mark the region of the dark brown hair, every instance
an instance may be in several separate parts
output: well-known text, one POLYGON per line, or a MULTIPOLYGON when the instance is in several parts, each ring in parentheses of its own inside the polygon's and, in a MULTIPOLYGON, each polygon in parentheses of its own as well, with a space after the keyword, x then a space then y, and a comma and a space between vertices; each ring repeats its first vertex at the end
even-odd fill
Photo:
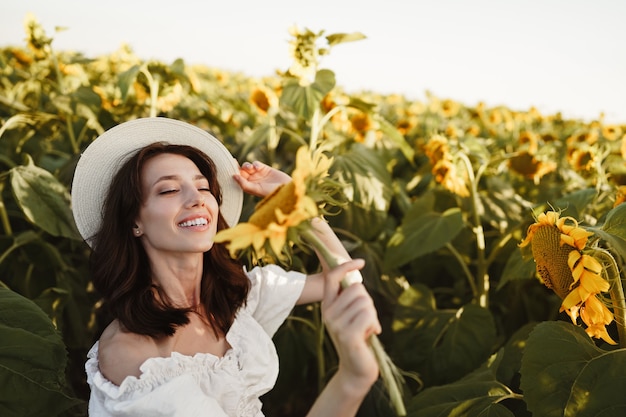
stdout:
MULTIPOLYGON (((92 266, 94 286, 103 298, 103 306, 111 318, 117 319, 128 331, 156 338, 173 335, 177 327, 188 323, 191 309, 173 307, 159 288, 153 283, 150 263, 141 241, 133 236, 133 228, 144 198, 141 184, 141 174, 144 164, 153 157, 166 153, 176 154, 189 158, 209 181, 209 186, 220 207, 222 199, 214 163, 206 154, 190 146, 155 143, 142 149, 124 163, 113 179, 103 209, 103 219, 100 229, 94 237, 94 243, 90 261, 92 266)), ((250 287, 250 283, 241 263, 231 258, 224 244, 214 243, 212 249, 205 253, 200 298, 214 331, 226 334, 233 322, 238 309, 245 303, 250 287)), ((217 227, 218 231, 228 227, 220 211, 217 227)))

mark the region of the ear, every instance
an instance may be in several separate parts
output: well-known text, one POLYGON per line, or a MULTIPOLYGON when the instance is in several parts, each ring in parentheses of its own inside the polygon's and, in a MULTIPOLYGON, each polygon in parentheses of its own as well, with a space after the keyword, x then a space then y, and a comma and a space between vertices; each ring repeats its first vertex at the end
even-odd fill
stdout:
POLYGON ((132 232, 133 236, 138 237, 142 236, 143 235, 143 231, 141 227, 141 226, 136 223, 135 223, 133 227, 132 232))

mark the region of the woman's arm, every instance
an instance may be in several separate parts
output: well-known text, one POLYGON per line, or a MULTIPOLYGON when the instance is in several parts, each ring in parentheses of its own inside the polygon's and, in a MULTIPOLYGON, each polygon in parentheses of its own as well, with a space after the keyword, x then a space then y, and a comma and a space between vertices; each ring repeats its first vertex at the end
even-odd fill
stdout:
MULTIPOLYGON (((321 218, 312 218, 311 222, 314 232, 324 244, 330 253, 334 254, 335 258, 341 263, 351 260, 351 257, 328 223, 321 218)), ((324 295, 324 274, 330 269, 324 258, 318 254, 318 258, 322 266, 323 272, 316 274, 309 275, 301 295, 296 304, 304 304, 314 302, 321 301, 324 295)))
POLYGON ((318 397, 306 417, 346 417, 355 416, 363 400, 379 376, 378 364, 368 343, 369 336, 381 333, 381 328, 373 302, 363 285, 358 283, 351 285, 340 292, 339 282, 348 272, 362 268, 364 264, 362 260, 354 260, 341 265, 329 272, 326 277, 324 296, 322 303, 322 313, 326 326, 339 356, 339 365, 338 370, 318 397))

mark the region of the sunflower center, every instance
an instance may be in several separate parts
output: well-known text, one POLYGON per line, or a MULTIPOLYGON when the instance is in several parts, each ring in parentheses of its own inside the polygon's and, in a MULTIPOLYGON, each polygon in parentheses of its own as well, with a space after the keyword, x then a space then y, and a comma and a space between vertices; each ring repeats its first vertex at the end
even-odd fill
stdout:
POLYGON ((295 208, 297 201, 297 197, 295 191, 295 183, 292 181, 282 185, 275 190, 259 202, 255 208, 254 212, 251 216, 248 221, 253 224, 265 230, 270 223, 279 223, 279 222, 276 216, 276 209, 280 209, 282 213, 287 214, 291 213, 295 208))
POLYGON ((571 251, 576 249, 566 244, 562 245, 560 243, 561 232, 558 228, 551 226, 543 226, 536 229, 531 244, 533 256, 537 265, 537 271, 541 278, 545 286, 553 290, 561 299, 565 298, 570 291, 569 287, 573 281, 572 273, 568 263, 568 256, 571 251))

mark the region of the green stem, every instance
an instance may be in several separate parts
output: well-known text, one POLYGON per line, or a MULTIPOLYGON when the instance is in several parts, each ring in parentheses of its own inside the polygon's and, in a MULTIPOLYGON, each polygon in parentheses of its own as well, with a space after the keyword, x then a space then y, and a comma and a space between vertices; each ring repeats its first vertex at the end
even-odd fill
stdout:
POLYGON ((317 359, 318 377, 318 392, 322 392, 326 378, 326 372, 325 359, 324 348, 325 328, 324 323, 321 317, 321 310, 319 304, 316 304, 314 314, 315 314, 316 322, 317 339, 316 342, 317 359))
MULTIPOLYGON (((385 351, 383 346, 376 334, 372 334, 368 340, 378 364, 381 377, 386 388, 392 405, 398 416, 406 416, 406 412, 401 391, 399 385, 400 373, 395 366, 385 351)), ((315 233, 312 229, 307 228, 301 233, 304 240, 315 249, 318 254, 324 259, 330 268, 334 268, 344 262, 331 252, 315 233)), ((360 274, 360 271, 351 271, 341 282, 342 289, 354 282, 351 276, 353 274, 360 274)))
POLYGON ((488 296, 490 286, 485 255, 486 248, 484 232, 482 225, 479 208, 480 204, 478 192, 478 180, 474 173, 471 162, 465 153, 459 153, 459 158, 464 162, 469 180, 473 222, 472 229, 476 237, 477 255, 477 270, 476 274, 478 293, 478 302, 481 307, 488 308, 488 296))
MULTIPOLYGON (((61 72, 59 67, 59 63, 55 53, 50 46, 50 54, 58 81, 57 86, 57 91, 62 95, 66 95, 65 88, 65 83, 64 78, 61 72)), ((72 122, 72 114, 66 114, 66 126, 74 154, 78 154, 80 150, 77 143, 75 134, 72 122)))
POLYGON ((611 286, 609 292, 613 306, 613 313, 617 327, 619 339, 620 348, 626 348, 626 303, 622 280, 619 271, 615 258, 606 249, 597 248, 592 249, 593 255, 602 259, 604 265, 609 265, 603 270, 611 286))
POLYGON ((316 147, 317 141, 321 127, 319 121, 321 112, 318 107, 314 112, 311 122, 311 127, 310 140, 309 147, 311 151, 314 151, 316 147))
POLYGON ((473 297, 476 298, 478 295, 478 291, 475 284, 473 276, 466 263, 463 259, 461 254, 456 250, 452 244, 446 243, 446 247, 453 255, 459 263, 467 279, 471 289, 473 297))
POLYGON ((72 122, 72 115, 68 114, 66 116, 66 125, 72 148, 72 151, 76 154, 80 153, 80 151, 77 140, 76 139, 74 130, 72 122))
POLYGON ((0 218, 4 231, 5 235, 10 236, 13 234, 11 225, 9 219, 7 210, 2 197, 3 192, 5 184, 4 181, 0 181, 0 218))
POLYGON ((151 99, 150 108, 150 117, 157 117, 157 105, 159 90, 159 84, 158 80, 153 77, 144 65, 140 71, 146 78, 148 82, 150 93, 150 101, 151 99))

